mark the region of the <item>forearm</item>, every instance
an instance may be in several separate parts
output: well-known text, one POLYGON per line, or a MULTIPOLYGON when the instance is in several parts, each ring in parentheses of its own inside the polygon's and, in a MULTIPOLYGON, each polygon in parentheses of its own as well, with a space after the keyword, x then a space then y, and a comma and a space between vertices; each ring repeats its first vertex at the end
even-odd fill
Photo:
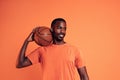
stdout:
POLYGON ((29 42, 26 40, 25 41, 22 47, 18 56, 18 59, 16 67, 19 68, 25 67, 31 64, 29 60, 29 64, 28 61, 28 60, 26 56, 25 55, 27 47, 29 42))
POLYGON ((19 68, 25 67, 31 65, 32 65, 31 61, 25 56, 26 50, 29 42, 35 41, 34 40, 33 36, 34 38, 34 33, 36 29, 39 29, 37 28, 33 29, 33 30, 29 35, 24 42, 22 47, 18 56, 17 64, 16 67, 19 68))
POLYGON ((24 62, 26 57, 25 56, 26 49, 28 44, 28 41, 26 39, 21 49, 18 57, 18 61, 19 63, 23 63, 24 62))

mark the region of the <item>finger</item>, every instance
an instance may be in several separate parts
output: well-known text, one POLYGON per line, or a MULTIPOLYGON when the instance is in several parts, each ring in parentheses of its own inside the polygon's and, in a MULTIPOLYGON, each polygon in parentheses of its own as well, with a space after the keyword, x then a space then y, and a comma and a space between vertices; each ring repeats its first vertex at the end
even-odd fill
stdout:
POLYGON ((39 27, 40 26, 36 27, 35 27, 32 32, 34 33, 39 27))

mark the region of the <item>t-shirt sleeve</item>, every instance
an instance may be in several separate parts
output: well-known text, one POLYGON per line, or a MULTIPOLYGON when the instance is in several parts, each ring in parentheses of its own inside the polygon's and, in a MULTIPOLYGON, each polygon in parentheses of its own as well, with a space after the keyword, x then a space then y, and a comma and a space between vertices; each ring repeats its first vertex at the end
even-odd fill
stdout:
POLYGON ((75 64, 77 68, 81 68, 81 67, 85 66, 84 59, 83 61, 83 56, 77 48, 75 48, 75 64))
POLYGON ((41 48, 38 48, 33 51, 28 55, 27 56, 32 63, 33 64, 39 63, 40 55, 40 50, 39 49, 41 48))

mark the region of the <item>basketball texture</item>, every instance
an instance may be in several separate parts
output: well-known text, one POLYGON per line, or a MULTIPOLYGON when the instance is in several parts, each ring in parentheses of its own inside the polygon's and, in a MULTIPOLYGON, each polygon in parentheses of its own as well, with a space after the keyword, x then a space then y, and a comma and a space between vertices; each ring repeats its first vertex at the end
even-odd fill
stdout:
POLYGON ((34 36, 34 40, 38 45, 43 46, 47 46, 51 44, 52 42, 52 34, 50 30, 51 29, 45 26, 40 26, 42 27, 38 27, 35 31, 34 36))

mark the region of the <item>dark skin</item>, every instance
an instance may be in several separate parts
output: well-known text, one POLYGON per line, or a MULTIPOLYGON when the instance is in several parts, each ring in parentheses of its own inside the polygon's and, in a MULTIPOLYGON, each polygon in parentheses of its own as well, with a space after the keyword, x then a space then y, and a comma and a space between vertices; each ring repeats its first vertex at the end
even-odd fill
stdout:
MULTIPOLYGON (((62 21, 58 21, 58 23, 57 21, 52 30, 53 36, 53 44, 60 45, 65 44, 64 38, 66 33, 66 23, 62 21)), ((25 53, 29 42, 34 41, 33 39, 34 29, 27 38, 24 43, 21 49, 18 57, 18 61, 16 66, 17 68, 21 68, 26 67, 32 65, 31 61, 25 56, 25 53)), ((80 79, 83 80, 89 80, 89 79, 86 68, 85 66, 77 69, 80 76, 80 79)))
POLYGON ((32 35, 33 37, 33 32, 31 32, 29 36, 28 36, 24 42, 23 46, 22 47, 18 56, 17 65, 16 66, 17 68, 21 68, 26 67, 32 65, 31 61, 25 56, 25 53, 29 42, 33 41, 32 35))
MULTIPOLYGON (((66 33, 66 28, 67 30, 66 25, 66 23, 64 22, 57 22, 53 29, 53 33, 54 33, 53 37, 54 41, 53 43, 59 45, 65 44, 64 38, 66 33), (60 35, 63 35, 61 38, 60 35)), ((78 68, 78 72, 80 76, 80 79, 83 80, 89 80, 89 79, 86 68, 85 66, 81 68, 78 68)))

